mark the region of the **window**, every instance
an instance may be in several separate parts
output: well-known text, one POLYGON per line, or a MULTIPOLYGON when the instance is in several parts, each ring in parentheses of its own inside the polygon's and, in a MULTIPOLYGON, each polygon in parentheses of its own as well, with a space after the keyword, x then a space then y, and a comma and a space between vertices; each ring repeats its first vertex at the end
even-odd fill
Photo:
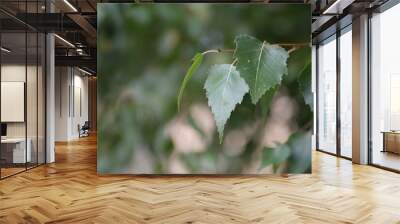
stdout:
POLYGON ((398 57, 398 53, 400 49, 399 41, 400 37, 400 31, 397 27, 400 20, 400 6, 399 4, 379 14, 375 14, 371 19, 371 46, 371 69, 372 67, 371 76, 370 119, 371 123, 370 128, 370 135, 372 143, 371 154, 373 164, 397 170, 400 170, 400 105, 399 101, 400 93, 400 65, 398 57))
POLYGON ((352 158, 352 38, 351 25, 343 30, 340 39, 340 154, 345 157, 352 158))
MULTIPOLYGON (((10 15, 0 12, 0 17, 8 21, 11 25, 4 23, 0 23, 0 45, 1 49, 0 66, 0 87, 1 93, 0 102, 1 120, 0 118, 2 137, 0 147, 0 178, 4 178, 37 166, 41 164, 45 163, 45 60, 46 56, 45 49, 45 35, 34 28, 31 28, 22 22, 17 20, 10 15)), ((36 13, 40 11, 44 1, 36 1, 32 2, 21 2, 17 5, 22 9, 21 14, 25 12, 30 13, 36 13)))
POLYGON ((336 105, 336 78, 337 74, 336 69, 336 36, 333 36, 319 46, 318 51, 318 99, 318 124, 317 131, 318 149, 324 151, 332 153, 336 153, 336 105))

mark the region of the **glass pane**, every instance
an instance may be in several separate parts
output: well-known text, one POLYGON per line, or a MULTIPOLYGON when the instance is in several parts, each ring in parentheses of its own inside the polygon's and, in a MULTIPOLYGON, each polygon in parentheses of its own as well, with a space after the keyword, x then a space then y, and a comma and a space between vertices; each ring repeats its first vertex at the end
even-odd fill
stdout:
POLYGON ((26 81, 27 89, 26 101, 27 105, 27 141, 29 145, 28 150, 30 147, 30 160, 27 164, 28 168, 33 167, 37 165, 38 156, 37 151, 37 134, 38 130, 37 119, 37 109, 38 111, 37 102, 38 95, 37 97, 38 90, 37 86, 38 74, 38 66, 37 68, 38 60, 38 48, 37 50, 38 42, 38 37, 36 32, 30 32, 30 30, 27 34, 28 41, 27 42, 27 54, 27 83, 26 81))
MULTIPOLYGON (((26 106, 27 116, 27 141, 31 152, 30 155, 31 156, 30 160, 27 164, 28 169, 29 168, 37 166, 38 160, 38 141, 37 137, 38 127, 38 67, 38 34, 35 30, 27 29, 27 78, 26 83, 27 89, 26 100, 27 108, 26 106)), ((31 2, 27 2, 26 13, 37 13, 39 8, 38 1, 33 1, 31 2)), ((37 22, 36 20, 31 22, 37 22)), ((34 17, 35 20, 37 17, 34 17)))
POLYGON ((39 61, 38 66, 38 77, 37 79, 38 83, 38 163, 41 164, 45 163, 45 56, 46 58, 45 49, 45 34, 38 34, 39 41, 38 50, 38 57, 39 61))
MULTIPOLYGON (((2 178, 25 170, 45 161, 44 133, 45 123, 45 83, 44 69, 45 59, 45 38, 44 34, 40 34, 35 30, 28 29, 24 23, 9 17, 0 11, 0 17, 4 23, 0 23, 1 45, 1 95, 1 128, 2 138, 0 146, 0 175, 2 178)), ((15 11, 31 13, 43 12, 45 0, 39 1, 11 1, 5 2, 1 1, 0 6, 11 11, 15 11)))
POLYGON ((400 30, 393 27, 398 27, 398 21, 400 21, 400 5, 397 5, 392 8, 380 14, 374 15, 372 19, 372 69, 371 86, 372 90, 371 105, 371 113, 372 153, 372 163, 393 169, 400 170, 400 107, 399 103, 400 89, 400 64, 398 58, 398 53, 400 49, 398 42, 400 38, 400 30))
POLYGON ((1 42, 3 49, 8 49, 0 51, 2 55, 1 68, 1 114, 2 134, 1 145, 2 177, 8 176, 25 170, 26 162, 30 162, 31 156, 30 148, 26 141, 25 99, 26 89, 26 34, 24 30, 23 32, 3 32, 1 35, 1 42))
POLYGON ((332 37, 332 40, 324 44, 319 46, 318 51, 318 121, 318 149, 325 151, 332 153, 336 153, 336 42, 335 37, 332 37))
POLYGON ((341 142, 341 155, 347 157, 352 158, 352 34, 351 30, 341 35, 340 40, 340 98, 340 104, 341 138, 340 136, 341 142))

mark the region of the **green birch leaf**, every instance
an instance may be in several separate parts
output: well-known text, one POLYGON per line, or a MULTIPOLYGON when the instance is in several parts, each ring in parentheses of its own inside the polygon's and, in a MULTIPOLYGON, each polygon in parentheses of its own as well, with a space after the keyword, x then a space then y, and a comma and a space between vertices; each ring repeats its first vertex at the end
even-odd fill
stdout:
POLYGON ((179 112, 180 110, 181 102, 183 94, 184 91, 189 81, 193 75, 197 70, 201 64, 203 59, 203 54, 201 53, 196 53, 196 54, 193 59, 193 63, 192 64, 188 70, 183 80, 180 88, 178 97, 177 102, 177 106, 179 112))
POLYGON ((307 46, 308 47, 302 47, 297 49, 290 53, 290 56, 287 62, 288 68, 288 73, 286 77, 285 77, 289 82, 293 82, 297 80, 303 71, 306 65, 311 62, 311 48, 307 46))
POLYGON ((247 35, 241 35, 235 38, 236 47, 234 56, 238 59, 237 68, 242 76, 246 81, 250 88, 250 93, 253 104, 256 104, 266 91, 276 85, 281 83, 282 76, 288 72, 287 64, 287 60, 289 56, 288 52, 283 48, 277 45, 271 45, 266 42, 262 42, 255 38, 247 35))
POLYGON ((311 173, 311 165, 312 167, 311 160, 312 157, 311 152, 312 152, 311 145, 311 131, 306 132, 300 131, 291 135, 291 136, 287 144, 291 149, 291 154, 288 160, 288 173, 311 173))
POLYGON ((308 63, 304 68, 300 75, 300 76, 298 79, 300 91, 302 93, 305 103, 309 106, 312 111, 313 109, 313 95, 311 89, 311 63, 308 63))
POLYGON ((240 75, 236 68, 233 64, 221 64, 219 65, 215 65, 211 68, 204 87, 206 91, 209 106, 210 106, 215 119, 217 128, 219 135, 220 142, 222 142, 224 127, 232 112, 235 108, 237 104, 241 103, 244 95, 249 91, 249 87, 240 75))
POLYGON ((271 148, 265 147, 262 152, 262 163, 260 169, 264 168, 267 166, 272 165, 276 167, 286 161, 287 163, 287 167, 285 172, 292 173, 302 173, 307 172, 308 174, 311 170, 311 132, 298 131, 292 134, 286 142, 275 147, 271 148))
POLYGON ((283 144, 273 148, 264 148, 262 154, 262 161, 261 168, 263 168, 270 165, 278 165, 280 164, 289 158, 290 154, 290 150, 291 151, 289 146, 285 144, 283 144))

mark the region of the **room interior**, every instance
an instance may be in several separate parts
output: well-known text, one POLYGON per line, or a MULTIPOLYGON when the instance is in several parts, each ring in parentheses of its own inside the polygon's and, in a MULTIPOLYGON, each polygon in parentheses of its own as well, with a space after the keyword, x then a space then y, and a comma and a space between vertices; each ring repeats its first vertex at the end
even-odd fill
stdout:
MULTIPOLYGON (((366 54, 370 56, 366 60, 368 76, 364 86, 367 96, 365 100, 365 135, 366 141, 370 143, 366 160, 368 164, 396 172, 400 169, 399 136, 398 101, 395 96, 399 95, 398 80, 399 68, 394 55, 398 47, 396 41, 400 34, 398 30, 393 28, 399 19, 400 6, 390 1, 381 3, 377 10, 369 11, 369 23, 367 32, 369 36, 366 43, 367 49, 366 54)), ((352 144, 354 140, 352 136, 352 123, 361 116, 352 112, 354 93, 353 86, 354 76, 354 55, 352 51, 355 46, 353 24, 348 16, 344 16, 336 29, 327 29, 314 39, 315 48, 313 52, 316 60, 317 91, 316 102, 317 107, 316 120, 317 125, 316 150, 351 160, 354 155, 352 144)))
POLYGON ((44 163, 45 159, 45 146, 44 131, 45 123, 44 106, 45 80, 43 71, 44 63, 44 35, 32 30, 27 30, 26 32, 14 31, 1 34, 1 43, 7 50, 2 50, 1 55, 1 108, 1 162, 1 178, 7 177, 34 167, 44 163))

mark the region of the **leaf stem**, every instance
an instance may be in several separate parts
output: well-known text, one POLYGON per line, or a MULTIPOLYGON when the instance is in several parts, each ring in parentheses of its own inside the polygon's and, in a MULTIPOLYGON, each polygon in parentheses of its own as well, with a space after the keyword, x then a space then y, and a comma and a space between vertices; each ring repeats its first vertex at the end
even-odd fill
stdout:
POLYGON ((234 49, 223 49, 217 48, 219 49, 214 49, 208 50, 202 53, 204 55, 210 53, 221 53, 230 52, 234 52, 234 49))
POLYGON ((202 56, 203 55, 210 53, 219 53, 219 51, 214 49, 212 50, 208 50, 204 52, 202 52, 202 56))

